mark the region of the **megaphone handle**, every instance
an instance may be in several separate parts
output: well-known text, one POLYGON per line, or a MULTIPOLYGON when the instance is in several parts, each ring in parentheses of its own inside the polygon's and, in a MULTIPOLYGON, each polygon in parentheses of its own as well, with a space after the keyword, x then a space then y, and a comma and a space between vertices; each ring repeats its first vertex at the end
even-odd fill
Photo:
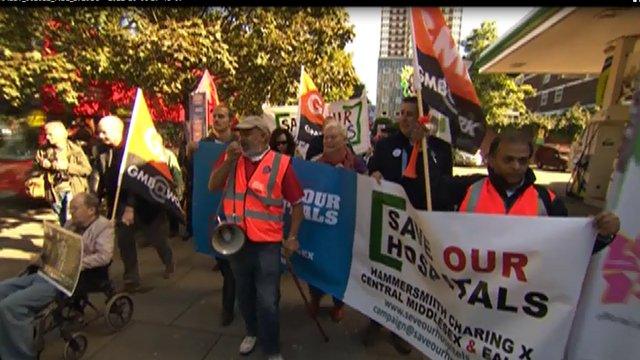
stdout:
MULTIPOLYGON (((293 271, 289 258, 285 257, 285 259, 288 271, 290 272, 295 283, 297 288, 298 289, 305 304, 305 306, 309 314, 314 314, 310 310, 310 306, 307 298, 303 291, 301 286, 297 277, 293 271)), ((329 339, 321 325, 318 320, 316 315, 311 315, 316 324, 320 332, 323 337, 325 342, 329 342, 329 339)))

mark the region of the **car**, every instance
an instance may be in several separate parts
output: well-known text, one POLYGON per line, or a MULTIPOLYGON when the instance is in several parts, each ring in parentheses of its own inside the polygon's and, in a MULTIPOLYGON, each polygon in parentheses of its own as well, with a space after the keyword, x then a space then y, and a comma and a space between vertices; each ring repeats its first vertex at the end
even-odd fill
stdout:
POLYGON ((567 170, 569 162, 569 151, 562 148, 561 147, 548 144, 544 144, 539 146, 534 155, 534 162, 538 169, 551 168, 559 170, 563 172, 567 170))
POLYGON ((21 127, 10 128, 5 123, 0 123, 0 198, 16 197, 28 199, 29 197, 25 190, 25 181, 29 176, 33 168, 35 154, 37 147, 37 130, 21 127), (36 136, 34 138, 34 131, 36 132, 36 136))

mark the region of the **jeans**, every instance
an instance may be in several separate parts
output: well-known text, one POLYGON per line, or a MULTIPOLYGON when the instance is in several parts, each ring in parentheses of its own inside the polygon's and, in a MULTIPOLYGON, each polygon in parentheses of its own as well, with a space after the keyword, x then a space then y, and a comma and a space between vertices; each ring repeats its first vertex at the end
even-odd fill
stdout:
POLYGON ((233 314, 234 312, 235 295, 236 289, 235 280, 234 276, 229 260, 224 258, 217 258, 217 261, 220 267, 220 271, 223 277, 222 301, 223 311, 229 314, 233 314))
POLYGON ((123 262, 124 268, 123 278, 125 283, 136 284, 140 284, 140 278, 138 266, 137 249, 135 240, 135 236, 138 231, 142 232, 146 241, 148 241, 156 250, 163 264, 167 266, 172 263, 173 259, 172 251, 169 245, 169 223, 166 211, 160 210, 158 214, 150 222, 146 223, 142 221, 134 214, 134 224, 128 225, 118 222, 116 226, 116 238, 119 251, 123 262))
POLYGON ((247 336, 256 336, 266 355, 273 355, 279 353, 279 311, 280 289, 280 259, 281 243, 259 243, 247 241, 242 249, 237 253, 229 257, 230 262, 236 282, 237 294, 240 310, 245 322, 247 336))
POLYGON ((55 299, 59 292, 53 285, 37 274, 25 275, 0 282, 0 359, 33 359, 37 356, 34 341, 34 332, 33 319, 39 310, 55 299))
POLYGON ((62 227, 69 218, 69 204, 73 197, 71 191, 63 191, 58 194, 58 200, 52 204, 52 208, 54 212, 58 217, 59 222, 62 227))

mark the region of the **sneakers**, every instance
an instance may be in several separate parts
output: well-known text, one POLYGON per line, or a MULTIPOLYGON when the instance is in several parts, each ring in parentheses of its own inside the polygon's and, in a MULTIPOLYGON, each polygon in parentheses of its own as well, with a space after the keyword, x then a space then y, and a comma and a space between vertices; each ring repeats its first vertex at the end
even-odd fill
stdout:
POLYGON ((334 305, 330 312, 331 319, 335 322, 338 323, 344 318, 344 310, 343 305, 334 305))
POLYGON ((254 350, 257 339, 255 336, 245 336, 240 345, 239 349, 239 353, 242 355, 247 355, 251 353, 254 350))
POLYGON ((268 360, 284 360, 281 354, 278 353, 278 354, 269 355, 268 358, 268 360))
POLYGON ((164 279, 169 279, 171 276, 175 271, 175 263, 173 260, 170 264, 165 267, 165 270, 163 276, 164 279))

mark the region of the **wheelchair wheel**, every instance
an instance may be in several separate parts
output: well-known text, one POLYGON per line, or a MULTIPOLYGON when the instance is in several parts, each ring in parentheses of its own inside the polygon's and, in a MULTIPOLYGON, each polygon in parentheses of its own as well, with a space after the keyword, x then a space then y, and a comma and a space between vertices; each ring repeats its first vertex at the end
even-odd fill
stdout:
POLYGON ((105 319, 107 323, 114 331, 118 331, 128 324, 132 318, 134 306, 133 305, 133 300, 126 294, 121 293, 114 296, 110 299, 106 305, 105 314, 105 319))
POLYGON ((87 349, 88 343, 87 337, 82 333, 78 332, 72 334, 70 339, 66 343, 64 351, 64 360, 74 360, 82 358, 87 349))

